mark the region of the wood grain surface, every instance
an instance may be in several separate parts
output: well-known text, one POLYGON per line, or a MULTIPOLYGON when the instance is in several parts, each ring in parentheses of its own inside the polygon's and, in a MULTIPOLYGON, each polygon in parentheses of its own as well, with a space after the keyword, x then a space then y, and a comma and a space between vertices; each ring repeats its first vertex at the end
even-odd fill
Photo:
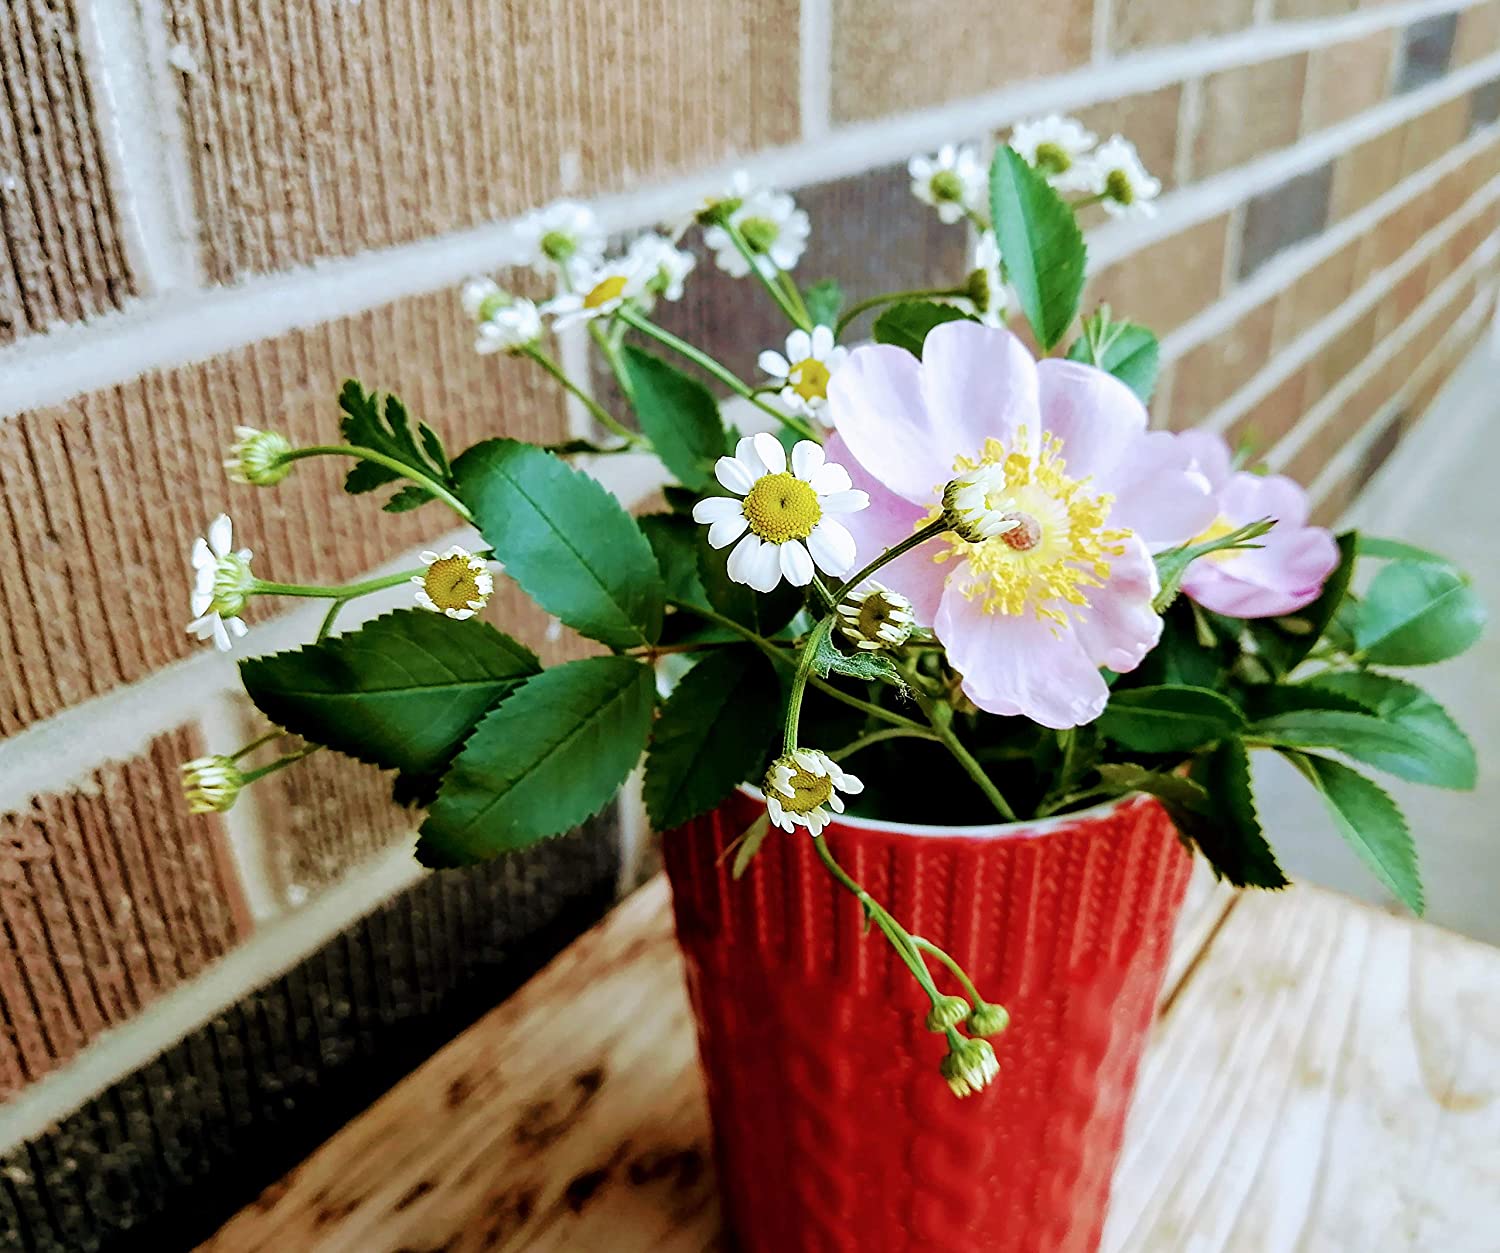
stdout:
MULTIPOLYGON (((1190 891, 1116 1181, 1104 1248, 1112 1253, 1384 1253, 1388 1250, 1494 1253, 1500 1246, 1500 954, 1488 947, 1312 889, 1237 897, 1202 876, 1190 891)), ((722 1248, 705 1108, 664 879, 638 891, 513 998, 470 1028, 203 1245, 214 1253, 294 1249, 330 1253, 461 1253, 484 1249, 569 1253, 685 1253, 722 1248)))

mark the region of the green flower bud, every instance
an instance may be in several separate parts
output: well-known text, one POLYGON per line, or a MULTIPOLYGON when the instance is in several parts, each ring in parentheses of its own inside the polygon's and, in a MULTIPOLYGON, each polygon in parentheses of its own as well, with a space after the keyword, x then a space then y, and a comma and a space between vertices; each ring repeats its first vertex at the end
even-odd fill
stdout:
POLYGON ((952 995, 939 998, 931 1007, 926 1017, 926 1026, 928 1030, 937 1033, 942 1033, 956 1026, 970 1014, 970 1005, 962 996, 952 995))
POLYGON ((999 1075, 999 1067, 993 1049, 986 1040, 960 1038, 953 1044, 941 1063, 940 1070, 955 1096, 963 1098, 982 1090, 999 1075))
POLYGON ((259 486, 272 486, 284 479, 292 470, 293 464, 282 459, 293 450, 286 436, 278 432, 240 426, 235 428, 236 442, 230 446, 228 458, 223 463, 233 481, 259 486))
POLYGON ((232 808, 245 782, 243 775, 231 758, 221 755, 210 755, 187 762, 181 768, 183 790, 191 813, 225 812, 232 808))
POLYGON ((971 1034, 982 1037, 988 1037, 998 1035, 1008 1027, 1010 1021, 1008 1012, 1003 1006, 981 1002, 968 1017, 966 1025, 971 1034))

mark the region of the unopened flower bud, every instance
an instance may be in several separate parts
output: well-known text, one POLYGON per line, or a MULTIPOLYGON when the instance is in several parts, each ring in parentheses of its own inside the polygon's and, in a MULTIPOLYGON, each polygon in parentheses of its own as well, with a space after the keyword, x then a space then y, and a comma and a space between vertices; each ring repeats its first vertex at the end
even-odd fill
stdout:
POLYGON ((950 995, 941 997, 933 1003, 926 1017, 926 1026, 928 1030, 937 1033, 942 1033, 956 1026, 970 1014, 970 1005, 962 996, 950 995))
POLYGON ((910 637, 915 625, 915 612, 911 601, 906 597, 870 580, 848 593, 838 606, 840 632, 860 649, 868 651, 901 647, 910 637))
POLYGON ((1003 1006, 981 1002, 968 1017, 966 1025, 970 1033, 976 1036, 987 1037, 998 1035, 1008 1027, 1010 1021, 1008 1012, 1003 1006))
POLYGON ((963 1098, 982 1090, 999 1075, 999 1067, 993 1049, 987 1041, 982 1039, 960 1039, 952 1047, 941 1063, 941 1072, 955 1096, 963 1098))
POLYGON ((259 486, 272 486, 284 479, 292 470, 293 463, 283 460, 293 447, 285 436, 275 431, 266 431, 239 425, 235 429, 236 441, 228 450, 229 454, 223 463, 232 481, 259 486))
POLYGON ((1020 518, 990 506, 991 494, 1004 490, 1004 474, 999 467, 986 465, 956 478, 945 487, 943 496, 944 520, 961 539, 971 543, 980 543, 1014 530, 1020 523, 1020 518))
POLYGON ((225 812, 232 808, 245 782, 243 775, 231 758, 221 755, 210 755, 187 762, 181 768, 183 790, 191 813, 225 812))
POLYGON ((989 309, 992 293, 990 276, 986 267, 981 266, 971 271, 966 281, 965 290, 968 299, 981 311, 989 309))

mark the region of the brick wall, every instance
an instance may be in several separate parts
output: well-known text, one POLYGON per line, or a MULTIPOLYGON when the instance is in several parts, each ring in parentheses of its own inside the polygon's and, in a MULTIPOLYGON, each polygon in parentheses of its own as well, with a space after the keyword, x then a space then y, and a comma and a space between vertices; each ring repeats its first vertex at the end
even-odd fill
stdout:
MULTIPOLYGON (((232 748, 253 729, 228 661, 200 652, 183 633, 187 544, 213 513, 226 508, 268 572, 323 583, 360 575, 436 538, 425 511, 394 518, 334 494, 337 468, 312 463, 271 494, 225 483, 217 464, 235 423, 276 425, 303 439, 333 431, 335 387, 348 373, 397 392, 456 444, 489 432, 553 439, 582 429, 578 412, 519 361, 473 355, 452 289, 507 257, 516 216, 560 194, 594 199, 612 229, 643 227, 741 163, 795 192, 815 224, 801 277, 837 276, 854 296, 961 276, 971 243, 908 196, 905 157, 948 140, 1003 138, 1013 121, 1056 108, 1132 138, 1165 187, 1156 219, 1090 222, 1091 291, 1164 336, 1158 424, 1210 423, 1311 484, 1320 518, 1333 519, 1392 451, 1491 320, 1500 215, 1500 0, 1219 0, 1064 0, 1027 7, 1019 38, 1016 0, 966 5, 963 21, 936 21, 926 0, 644 0, 633 6, 487 0, 334 0, 228 7, 197 0, 13 0, 0 21, 0 554, 0 1097, 0 1243, 9 1248, 171 1247, 206 1225, 396 1071, 370 1066, 391 1039, 415 1057, 603 908, 627 848, 608 820, 506 869, 419 881, 403 855, 412 825, 376 771, 315 759, 257 789, 229 816, 186 817, 175 797, 175 763, 203 747, 232 748)), ((744 371, 779 332, 760 292, 702 265, 666 321, 744 371)), ((307 610, 272 619, 259 611, 248 644, 269 650, 311 634, 307 610)), ((502 595, 493 618, 556 654, 539 613, 502 595)))

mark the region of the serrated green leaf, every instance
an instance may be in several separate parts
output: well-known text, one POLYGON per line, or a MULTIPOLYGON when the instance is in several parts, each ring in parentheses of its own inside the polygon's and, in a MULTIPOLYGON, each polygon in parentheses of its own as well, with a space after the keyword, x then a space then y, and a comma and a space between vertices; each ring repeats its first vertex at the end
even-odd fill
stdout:
POLYGON ((699 570, 698 557, 703 528, 689 518, 673 513, 644 515, 637 520, 655 555, 663 580, 667 599, 710 608, 699 570))
POLYGON ((629 344, 623 350, 636 411, 642 430, 651 440, 659 459, 684 485, 704 491, 714 488, 714 463, 728 452, 727 437, 714 396, 704 385, 655 356, 629 344))
MULTIPOLYGON (((401 401, 394 395, 385 395, 382 415, 381 397, 376 393, 366 393, 357 380, 349 379, 344 383, 339 396, 339 404, 345 415, 340 424, 345 439, 350 445, 372 449, 396 460, 419 474, 446 484, 450 483, 450 470, 436 436, 426 426, 421 427, 423 443, 430 451, 435 446, 438 455, 432 458, 419 447, 412 433, 409 415, 401 401)), ((360 459, 347 473, 343 489, 350 494, 364 494, 402 477, 393 468, 360 459)))
POLYGON ((1111 319, 1106 305, 1083 323, 1084 334, 1072 344, 1067 355, 1069 359, 1092 365, 1111 374, 1127 385, 1143 403, 1149 403, 1154 392, 1159 368, 1159 344, 1156 336, 1145 328, 1127 321, 1116 322, 1111 319))
POLYGON ((1358 552, 1361 557, 1368 557, 1380 560, 1395 560, 1452 567, 1453 562, 1441 555, 1405 542, 1389 538, 1361 534, 1358 538, 1358 552))
POLYGON ((1440 747, 1435 747, 1402 726, 1370 713, 1330 709, 1308 709, 1276 715, 1251 725, 1246 736, 1280 748, 1333 750, 1407 780, 1442 787, 1463 789, 1474 786, 1473 762, 1453 759, 1440 747))
POLYGON ((920 358, 928 334, 938 325, 957 320, 974 320, 970 315, 954 306, 931 302, 902 302, 889 307, 877 318, 873 328, 873 338, 877 343, 888 344, 903 348, 920 358))
POLYGON ((1012 149, 1004 146, 996 151, 990 170, 990 198, 993 224, 1007 277, 1042 349, 1050 350, 1065 334, 1077 311, 1086 268, 1086 248, 1073 211, 1039 173, 1012 149))
POLYGON ((1322 674, 1298 687, 1357 703, 1404 737, 1405 749, 1399 761, 1411 773, 1406 773, 1376 756, 1361 758, 1398 776, 1433 785, 1468 790, 1477 784, 1477 760, 1471 742, 1443 707, 1425 691, 1407 681, 1369 671, 1322 674))
POLYGON ((745 585, 730 580, 727 574, 727 560, 732 548, 714 550, 707 543, 706 528, 699 527, 699 572, 710 605, 719 613, 763 636, 773 636, 790 622, 803 606, 803 593, 784 581, 769 594, 759 593, 745 585))
POLYGON ((654 677, 650 668, 629 657, 594 657, 567 663, 530 678, 480 723, 454 761, 421 828, 417 856, 425 866, 465 865, 526 847, 546 837, 566 832, 601 810, 639 761, 650 727, 655 701, 654 677))
POLYGON ((419 507, 434 498, 425 488, 412 484, 402 487, 382 506, 384 511, 392 513, 403 513, 419 507))
POLYGON ((441 768, 488 710, 541 668, 534 653, 477 618, 460 621, 414 609, 395 611, 346 634, 295 650, 241 661, 239 670, 247 694, 271 721, 308 740, 381 767, 419 774, 441 768))
POLYGON ((1169 811, 1180 831, 1202 851, 1218 877, 1240 887, 1281 888, 1289 884, 1265 838, 1254 803, 1247 750, 1239 739, 1226 739, 1211 752, 1194 759, 1189 777, 1203 789, 1206 801, 1195 806, 1167 802, 1169 811))
POLYGON ((1487 611, 1466 578, 1450 567, 1398 561, 1385 567, 1375 578, 1360 603, 1353 629, 1358 656, 1374 664, 1399 666, 1432 664, 1461 654, 1479 638, 1487 621, 1487 611))
POLYGON ((781 691, 770 661, 758 650, 748 645, 715 650, 691 669, 674 690, 656 724, 646 764, 644 797, 654 829, 668 831, 717 806, 738 784, 757 775, 775 739, 781 691))
POLYGON ((1415 848, 1404 818, 1396 804, 1378 785, 1349 767, 1331 759, 1289 751, 1283 754, 1308 778, 1323 797, 1341 834, 1382 883, 1418 916, 1424 911, 1424 898, 1415 848))
POLYGON ((1121 795, 1137 792, 1147 793, 1178 806, 1203 806, 1207 801, 1207 794, 1201 785, 1181 774, 1153 770, 1133 763, 1109 763, 1096 766, 1101 785, 1121 795))
POLYGON ((1299 665, 1322 639, 1332 636, 1331 627, 1340 610, 1347 602, 1349 586, 1362 538, 1351 530, 1337 537, 1341 561, 1326 581, 1318 598, 1296 614, 1274 619, 1255 620, 1247 624, 1260 654, 1275 676, 1288 674, 1299 665))
POLYGON ((865 680, 879 680, 890 684, 904 692, 907 687, 906 681, 889 656, 880 652, 864 650, 847 653, 841 651, 828 631, 823 631, 812 641, 813 653, 809 660, 813 673, 823 679, 834 673, 865 680))
POLYGON ((1132 751, 1151 753, 1187 752, 1238 733, 1245 724, 1240 710, 1227 698, 1206 688, 1161 686, 1114 692, 1097 725, 1102 735, 1132 751))
POLYGON ((599 482, 534 446, 506 438, 473 445, 453 463, 457 494, 473 512, 476 524, 510 577, 544 609, 578 632, 616 649, 654 643, 661 629, 664 587, 650 544, 633 518, 599 482))
POLYGON ((844 294, 840 285, 835 279, 827 278, 810 285, 803 294, 807 310, 815 325, 822 325, 834 328, 844 301, 844 294))

